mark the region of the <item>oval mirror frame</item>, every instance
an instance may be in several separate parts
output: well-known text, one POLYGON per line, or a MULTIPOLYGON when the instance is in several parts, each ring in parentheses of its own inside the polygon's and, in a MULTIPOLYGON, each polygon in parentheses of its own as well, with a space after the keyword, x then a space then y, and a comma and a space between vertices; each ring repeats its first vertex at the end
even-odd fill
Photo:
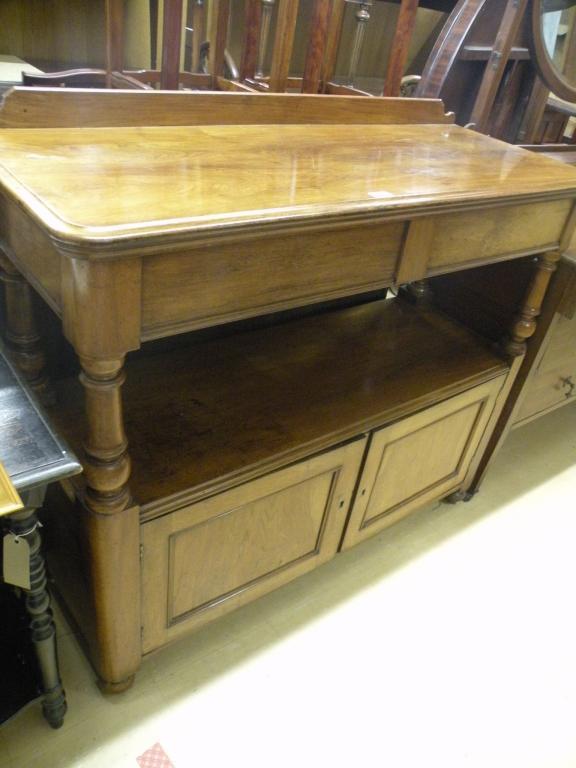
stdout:
POLYGON ((548 89, 556 96, 569 102, 576 102, 576 84, 572 85, 556 68, 549 54, 544 40, 542 24, 543 6, 544 0, 531 0, 532 7, 531 12, 531 33, 530 37, 531 51, 534 64, 540 77, 548 89))

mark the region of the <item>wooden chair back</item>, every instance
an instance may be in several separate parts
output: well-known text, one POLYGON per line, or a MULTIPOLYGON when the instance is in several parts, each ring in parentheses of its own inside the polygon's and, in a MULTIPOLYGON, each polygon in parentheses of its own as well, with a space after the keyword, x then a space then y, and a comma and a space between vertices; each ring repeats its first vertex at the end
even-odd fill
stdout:
MULTIPOLYGON (((355 75, 370 15, 368 10, 372 3, 358 0, 304 0, 313 4, 302 77, 291 77, 290 72, 300 0, 245 0, 245 35, 240 72, 240 81, 254 88, 271 92, 296 91, 313 94, 321 93, 355 95, 370 95, 354 86, 355 75), (356 28, 349 56, 348 78, 351 84, 345 85, 335 83, 335 70, 339 52, 346 8, 349 4, 356 7, 356 28), (270 72, 267 77, 263 77, 262 66, 269 35, 271 12, 276 5, 276 23, 272 45, 270 72)), ((400 6, 395 29, 394 44, 388 58, 383 96, 399 96, 420 0, 399 0, 400 6)), ((215 66, 222 68, 222 56, 215 58, 215 66)), ((222 69, 215 69, 215 74, 222 75, 222 69)))
POLYGON ((455 111, 457 122, 469 125, 478 131, 512 142, 534 142, 548 94, 536 78, 527 37, 527 28, 529 3, 525 0, 459 0, 436 42, 424 69, 416 94, 421 97, 442 98, 448 109, 455 111))
MULTIPOLYGON (((353 5, 356 9, 356 29, 350 53, 349 80, 353 82, 369 16, 368 9, 374 0, 305 0, 312 8, 302 77, 294 77, 290 75, 300 0, 244 0, 245 20, 238 79, 230 77, 226 66, 231 0, 208 0, 203 4, 181 0, 163 0, 162 7, 160 67, 128 71, 124 65, 124 0, 105 0, 106 22, 106 70, 86 69, 26 76, 23 83, 30 85, 133 89, 177 89, 240 91, 258 90, 276 93, 290 91, 312 94, 370 95, 351 85, 335 83, 335 71, 341 40, 346 6, 353 5), (192 71, 185 71, 182 62, 184 31, 186 26, 185 11, 188 4, 191 9, 194 30, 192 40, 192 71), (201 44, 205 28, 210 29, 208 66, 205 72, 197 71, 200 59, 201 44), (271 66, 268 76, 263 75, 263 61, 269 42, 271 46, 271 66), (273 38, 269 40, 273 8, 276 14, 273 38)), ((416 21, 419 0, 400 0, 394 43, 388 61, 383 96, 398 96, 416 21)))

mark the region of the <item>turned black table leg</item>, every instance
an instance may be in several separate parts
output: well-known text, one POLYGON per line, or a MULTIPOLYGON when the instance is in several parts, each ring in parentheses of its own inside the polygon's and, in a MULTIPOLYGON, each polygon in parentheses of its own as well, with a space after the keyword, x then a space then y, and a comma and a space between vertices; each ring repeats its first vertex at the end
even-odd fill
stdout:
POLYGON ((10 516, 7 522, 10 531, 16 535, 27 540, 30 548, 30 590, 24 590, 26 607, 30 622, 31 635, 38 661, 42 681, 43 701, 43 713, 51 727, 58 728, 62 726, 67 707, 65 693, 62 686, 58 665, 56 643, 56 630, 50 605, 50 598, 47 588, 47 580, 36 509, 42 505, 45 488, 31 490, 21 495, 26 509, 10 516))

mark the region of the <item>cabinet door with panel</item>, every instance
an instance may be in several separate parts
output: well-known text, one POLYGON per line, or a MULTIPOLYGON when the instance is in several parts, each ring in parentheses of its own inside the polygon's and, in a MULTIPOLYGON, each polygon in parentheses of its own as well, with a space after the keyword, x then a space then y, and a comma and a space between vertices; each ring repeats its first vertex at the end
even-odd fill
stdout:
POLYGON ((142 525, 143 563, 143 651, 147 652, 190 630, 203 624, 265 593, 329 560, 337 551, 366 445, 366 437, 362 438, 181 509, 142 525))
POLYGON ((346 549, 378 532, 418 507, 444 496, 457 489, 465 476, 493 409, 503 378, 499 377, 382 429, 374 433, 343 542, 342 548, 346 549))
POLYGON ((518 413, 516 422, 520 423, 531 419, 559 406, 576 399, 576 316, 568 317, 556 312, 554 317, 544 350, 531 379, 527 385, 526 394, 518 413))

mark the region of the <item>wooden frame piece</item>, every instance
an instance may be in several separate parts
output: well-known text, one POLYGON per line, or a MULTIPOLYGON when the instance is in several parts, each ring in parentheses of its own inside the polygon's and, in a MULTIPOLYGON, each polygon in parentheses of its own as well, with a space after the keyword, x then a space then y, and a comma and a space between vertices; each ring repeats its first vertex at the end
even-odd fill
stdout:
POLYGON ((18 512, 25 507, 18 493, 14 487, 2 463, 0 461, 0 517, 18 512))
POLYGON ((543 0, 531 0, 532 4, 531 11, 531 28, 530 43, 533 60, 539 75, 548 89, 561 98, 569 102, 576 102, 576 85, 571 85, 567 79, 556 69, 550 57, 543 38, 541 21, 543 13, 543 0))
POLYGON ((348 96, 336 95, 230 93, 199 93, 146 91, 128 91, 52 88, 28 88, 16 87, 5 96, 0 111, 0 128, 47 127, 92 127, 161 126, 227 124, 329 124, 340 121, 350 124, 453 124, 453 117, 445 113, 443 103, 438 99, 355 99, 352 106, 348 96))
POLYGON ((527 0, 508 0, 496 37, 490 57, 486 64, 483 77, 475 100, 474 107, 470 116, 470 122, 479 132, 485 132, 497 92, 500 85, 509 56, 512 45, 515 39, 527 5, 527 0))
POLYGON ((459 0, 437 39, 424 68, 421 79, 415 93, 415 97, 430 98, 438 98, 442 92, 447 79, 469 33, 482 11, 487 0, 459 0))
POLYGON ((397 20, 393 45, 388 62, 383 91, 383 96, 400 96, 400 89, 409 50, 411 39, 415 26, 419 0, 401 0, 399 15, 397 20))

